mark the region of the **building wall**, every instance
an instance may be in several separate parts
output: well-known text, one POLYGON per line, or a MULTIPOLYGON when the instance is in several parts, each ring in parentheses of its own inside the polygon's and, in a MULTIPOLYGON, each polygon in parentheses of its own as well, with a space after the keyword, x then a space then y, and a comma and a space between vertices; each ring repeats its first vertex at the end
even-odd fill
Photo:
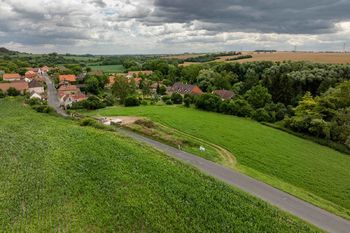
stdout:
POLYGON ((29 88, 29 92, 34 92, 40 94, 44 93, 45 92, 44 87, 37 87, 33 88, 29 88))

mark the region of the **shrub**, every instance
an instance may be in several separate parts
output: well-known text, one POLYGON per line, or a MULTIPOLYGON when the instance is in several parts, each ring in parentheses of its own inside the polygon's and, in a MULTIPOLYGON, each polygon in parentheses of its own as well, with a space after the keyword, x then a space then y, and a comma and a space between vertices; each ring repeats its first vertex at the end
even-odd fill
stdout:
POLYGON ((260 108, 258 109, 254 112, 253 119, 254 119, 259 122, 269 122, 271 121, 271 117, 268 112, 268 110, 267 112, 264 108, 260 108))
POLYGON ((99 129, 107 129, 107 127, 103 125, 99 122, 96 120, 92 118, 87 118, 89 117, 85 118, 84 118, 80 120, 79 125, 82 126, 86 127, 87 126, 93 127, 99 129))
POLYGON ((4 98, 5 97, 5 93, 0 89, 0 98, 4 98))
POLYGON ((184 103, 185 107, 190 107, 191 101, 192 103, 192 99, 187 97, 184 98, 184 103))
POLYGON ((106 106, 113 106, 115 103, 115 99, 110 95, 106 95, 103 100, 103 102, 105 105, 106 106))
POLYGON ((177 93, 173 93, 171 96, 171 101, 175 104, 182 104, 183 100, 183 98, 181 94, 177 93))
POLYGON ((43 105, 43 101, 38 98, 31 98, 33 99, 29 99, 25 102, 31 106, 38 105, 43 105))
POLYGON ((139 106, 140 104, 140 102, 138 98, 134 96, 130 96, 126 98, 124 103, 125 107, 139 106))
POLYGON ((85 109, 92 110, 100 109, 106 107, 105 103, 101 99, 96 96, 90 96, 88 99, 81 102, 82 105, 85 109))
POLYGON ((217 95, 209 94, 205 94, 198 97, 198 98, 196 102, 196 107, 207 111, 215 111, 213 112, 219 111, 219 107, 221 104, 222 100, 217 95))
POLYGON ((40 113, 50 113, 54 112, 54 109, 49 106, 45 105, 35 105, 31 107, 36 111, 40 113))
POLYGON ((250 117, 253 115, 254 111, 254 110, 251 106, 246 100, 242 99, 237 99, 232 101, 231 101, 229 105, 229 114, 238 116, 243 117, 250 117))
POLYGON ((142 100, 141 103, 141 105, 146 106, 148 105, 148 102, 144 100, 142 100))
POLYGON ((10 87, 7 91, 7 95, 12 96, 19 96, 21 94, 20 91, 19 91, 16 89, 12 87, 10 87))
POLYGON ((173 105, 173 102, 170 100, 168 100, 164 103, 166 103, 166 105, 173 105))
POLYGON ((167 96, 163 96, 162 99, 162 100, 165 104, 169 99, 170 101, 171 97, 166 95, 167 96))

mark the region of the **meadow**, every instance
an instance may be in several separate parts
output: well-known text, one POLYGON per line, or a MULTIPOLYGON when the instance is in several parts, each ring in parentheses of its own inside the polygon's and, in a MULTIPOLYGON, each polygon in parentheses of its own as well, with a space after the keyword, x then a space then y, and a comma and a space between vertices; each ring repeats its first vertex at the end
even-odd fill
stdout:
POLYGON ((349 219, 350 215, 350 156, 312 142, 269 127, 247 119, 190 109, 174 106, 143 106, 134 108, 114 107, 103 109, 89 113, 90 115, 109 116, 117 116, 130 115, 147 117, 155 121, 223 147, 230 151, 236 158, 238 164, 236 168, 245 173, 330 211, 349 219))
POLYGON ((319 230, 253 197, 203 174, 198 171, 151 148, 139 144, 128 138, 120 136, 116 133, 88 127, 82 127, 76 122, 54 116, 36 113, 28 107, 24 106, 21 97, 0 99, 0 226, 1 232, 318 232, 319 230))
POLYGON ((100 66, 96 65, 98 66, 89 66, 92 70, 99 71, 103 71, 105 73, 117 73, 124 72, 125 68, 124 69, 123 65, 104 65, 100 66))

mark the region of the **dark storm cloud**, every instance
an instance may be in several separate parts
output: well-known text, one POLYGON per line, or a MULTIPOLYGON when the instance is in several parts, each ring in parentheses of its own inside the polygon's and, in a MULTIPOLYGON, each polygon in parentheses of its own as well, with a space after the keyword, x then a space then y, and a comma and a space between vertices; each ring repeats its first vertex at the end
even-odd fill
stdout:
POLYGON ((153 14, 153 20, 161 22, 177 22, 182 23, 196 20, 216 25, 208 27, 203 24, 203 29, 218 31, 247 31, 252 32, 300 34, 315 34, 328 33, 334 31, 334 23, 345 21, 350 19, 350 0, 295 0, 291 1, 271 0, 190 0, 155 0, 155 10, 153 14))

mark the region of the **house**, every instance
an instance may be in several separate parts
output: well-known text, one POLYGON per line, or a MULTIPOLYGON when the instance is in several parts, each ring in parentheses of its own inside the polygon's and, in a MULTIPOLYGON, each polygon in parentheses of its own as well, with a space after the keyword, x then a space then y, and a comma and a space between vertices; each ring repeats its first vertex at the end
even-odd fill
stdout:
POLYGON ((87 96, 84 94, 80 92, 79 93, 73 94, 69 94, 63 95, 60 99, 60 106, 66 109, 69 107, 71 107, 73 103, 82 101, 87 99, 87 96))
POLYGON ((218 96, 223 100, 230 100, 235 97, 235 93, 231 91, 227 90, 216 90, 212 92, 214 93, 213 94, 217 95, 218 96))
POLYGON ((63 85, 59 87, 58 92, 59 96, 61 97, 68 94, 75 94, 81 91, 80 90, 76 85, 63 85))
POLYGON ((153 71, 147 70, 143 71, 129 71, 126 77, 129 78, 138 78, 142 75, 152 75, 153 73, 153 71))
POLYGON ((6 73, 4 74, 3 75, 3 80, 6 81, 20 81, 21 79, 21 78, 20 74, 16 73, 10 73, 12 74, 6 73))
POLYGON ((6 91, 10 88, 14 88, 19 91, 23 94, 29 89, 28 83, 22 80, 18 81, 16 81, 5 83, 0 83, 0 89, 4 92, 8 92, 6 91))
POLYGON ((37 75, 37 73, 33 71, 29 70, 31 71, 27 71, 25 74, 25 78, 30 79, 32 79, 36 77, 37 75))
POLYGON ((74 83, 78 80, 77 79, 75 75, 59 75, 59 82, 64 82, 66 81, 70 83, 74 83))
POLYGON ((36 98, 42 100, 43 99, 42 96, 37 93, 34 92, 30 97, 30 99, 36 98))
POLYGON ((44 87, 42 83, 34 79, 29 83, 29 91, 30 93, 34 93, 41 94, 45 92, 44 87))
POLYGON ((174 93, 178 93, 183 95, 187 94, 196 95, 200 95, 204 93, 202 91, 198 86, 194 85, 185 84, 178 82, 179 83, 175 83, 169 90, 169 92, 174 93))
POLYGON ((46 73, 50 71, 50 68, 46 66, 43 66, 41 69, 42 74, 43 73, 46 73))

